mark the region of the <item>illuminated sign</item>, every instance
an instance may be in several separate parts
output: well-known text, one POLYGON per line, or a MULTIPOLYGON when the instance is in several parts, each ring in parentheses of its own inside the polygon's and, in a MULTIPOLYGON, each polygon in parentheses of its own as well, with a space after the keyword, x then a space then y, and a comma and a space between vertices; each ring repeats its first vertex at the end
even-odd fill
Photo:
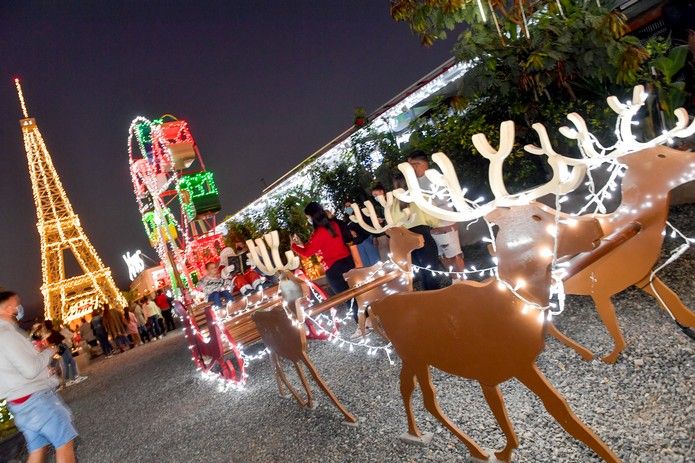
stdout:
POLYGON ((136 250, 134 254, 131 255, 130 252, 127 252, 122 256, 128 267, 129 275, 130 280, 133 281, 137 275, 145 269, 145 264, 142 258, 142 254, 140 250, 136 250))

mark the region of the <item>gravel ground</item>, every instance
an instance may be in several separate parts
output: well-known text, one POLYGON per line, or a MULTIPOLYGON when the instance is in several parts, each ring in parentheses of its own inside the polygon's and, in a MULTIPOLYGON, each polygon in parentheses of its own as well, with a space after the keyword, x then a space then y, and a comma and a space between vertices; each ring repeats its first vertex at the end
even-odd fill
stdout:
MULTIPOLYGON (((250 377, 246 391, 218 393, 216 387, 196 374, 182 335, 178 334, 88 367, 89 380, 63 393, 73 411, 80 434, 79 455, 81 462, 281 462, 302 460, 312 462, 380 462, 467 461, 467 449, 424 410, 419 392, 414 395, 415 413, 422 429, 436 434, 427 448, 404 443, 396 438, 407 428, 398 387, 399 366, 356 352, 352 354, 327 343, 311 342, 308 350, 319 370, 342 402, 361 419, 359 428, 344 427, 341 416, 315 387, 319 407, 315 410, 300 409, 292 400, 279 398, 267 358, 249 367, 250 377)), ((576 354, 551 340, 537 362, 552 383, 563 393, 576 414, 590 426, 625 462, 683 462, 695 460, 695 343, 684 335, 650 297, 630 289, 614 299, 629 347, 614 366, 595 361, 583 362, 576 354)), ((521 444, 514 457, 518 462, 588 462, 601 461, 587 447, 570 437, 546 412, 539 400, 514 380, 501 387, 521 444)), ((486 448, 502 448, 504 441, 476 383, 433 372, 442 409, 462 429, 486 448)), ((588 298, 570 298, 565 313, 556 319, 559 328, 601 355, 610 351, 612 344, 588 298)), ((695 254, 691 251, 660 274, 690 308, 695 308, 695 254)), ((690 236, 695 236, 695 206, 686 206, 673 209, 671 220, 690 236)), ((346 326, 344 333, 352 333, 353 326, 346 326)))

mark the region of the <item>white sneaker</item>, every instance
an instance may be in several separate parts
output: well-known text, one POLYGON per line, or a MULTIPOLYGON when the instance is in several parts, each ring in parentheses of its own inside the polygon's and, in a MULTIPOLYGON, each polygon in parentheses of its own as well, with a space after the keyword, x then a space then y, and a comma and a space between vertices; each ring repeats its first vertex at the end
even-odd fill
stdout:
POLYGON ((75 380, 69 380, 65 382, 65 386, 66 388, 71 386, 76 383, 73 381, 75 380))
POLYGON ((86 376, 77 376, 74 380, 74 382, 75 384, 80 383, 84 381, 89 378, 86 376))
POLYGON ((355 331, 350 337, 350 339, 357 339, 364 336, 364 333, 361 331, 359 327, 355 330, 355 331))

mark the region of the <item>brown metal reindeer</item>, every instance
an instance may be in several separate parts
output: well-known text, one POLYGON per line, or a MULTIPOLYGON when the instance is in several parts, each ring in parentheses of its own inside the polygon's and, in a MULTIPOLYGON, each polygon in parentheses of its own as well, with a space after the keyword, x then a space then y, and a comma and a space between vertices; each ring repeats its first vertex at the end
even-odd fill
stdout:
MULTIPOLYGON (((620 162, 628 166, 622 184, 622 202, 617 211, 609 214, 592 214, 600 221, 606 236, 620 234, 636 227, 638 231, 601 256, 585 256, 590 265, 566 280, 565 293, 591 296, 599 314, 615 343, 613 351, 602 359, 613 364, 626 345, 618 323, 611 297, 631 286, 636 286, 656 298, 659 303, 683 328, 695 329, 695 313, 685 306, 675 293, 657 277, 652 277, 652 270, 660 255, 668 213, 670 190, 695 179, 695 154, 656 145, 677 137, 687 137, 695 133, 695 121, 689 122, 688 114, 681 108, 675 111, 677 122, 675 127, 647 143, 637 142, 631 131, 633 117, 644 103, 646 96, 642 87, 636 86, 631 104, 623 105, 614 96, 607 99, 609 105, 617 114, 618 142, 611 150, 599 149, 594 137, 589 132, 583 119, 576 112, 567 116, 576 128, 561 127, 560 131, 567 137, 576 139, 586 157, 582 159, 570 158, 554 151, 543 124, 533 124, 540 138, 540 147, 528 145, 524 148, 532 154, 546 155, 553 174, 551 181, 530 191, 510 195, 504 185, 502 171, 504 160, 513 151, 514 125, 510 120, 501 125, 499 149, 492 148, 483 134, 473 136, 473 143, 481 154, 490 160, 489 184, 496 199, 480 208, 485 211, 501 205, 521 204, 548 194, 566 194, 572 191, 582 182, 588 167, 610 161, 620 162)), ((408 192, 393 192, 401 199, 414 202, 428 213, 445 220, 458 221, 472 220, 479 216, 480 210, 470 210, 460 194, 461 189, 450 161, 441 153, 434 153, 433 158, 444 174, 432 173, 433 178, 448 190, 456 212, 437 209, 420 191, 413 173, 408 171, 407 163, 400 166, 408 181, 408 192)), ((593 358, 591 352, 549 326, 549 331, 564 343, 578 351, 584 359, 593 358)))
MULTIPOLYGON (((609 151, 601 151, 595 137, 591 135, 583 119, 576 112, 567 116, 575 128, 560 127, 562 134, 577 141, 590 164, 613 160, 625 165, 627 169, 621 182, 621 204, 615 212, 607 214, 592 214, 599 220, 606 235, 613 235, 631 227, 638 227, 638 233, 576 274, 566 279, 565 293, 591 296, 602 320, 614 341, 614 350, 602 359, 608 363, 614 363, 626 345, 611 301, 611 297, 633 285, 656 298, 659 304, 685 329, 695 329, 695 313, 684 305, 677 295, 658 278, 652 275, 652 270, 660 255, 668 216, 670 192, 678 186, 695 180, 695 153, 680 151, 663 146, 653 146, 677 138, 685 138, 695 133, 695 121, 690 122, 687 112, 682 107, 675 111, 677 121, 675 127, 647 143, 639 143, 632 132, 632 118, 643 105, 646 98, 643 87, 635 86, 631 104, 624 105, 614 97, 607 98, 608 105, 617 113, 618 143, 609 151)), ((535 123, 534 128, 539 136, 541 147, 529 145, 525 148, 530 152, 556 158, 567 165, 580 166, 579 161, 555 153, 544 127, 535 123)), ((508 153, 500 155, 502 160, 508 153)), ((496 194, 505 192, 499 189, 496 194)))
POLYGON ((663 281, 657 277, 651 278, 652 269, 660 256, 669 209, 669 194, 672 189, 695 179, 695 154, 660 146, 643 150, 623 156, 619 160, 628 167, 622 182, 622 198, 620 207, 613 213, 595 216, 600 222, 605 234, 610 234, 634 222, 641 226, 639 233, 605 256, 565 281, 565 292, 570 294, 591 296, 602 320, 614 340, 614 350, 602 359, 608 363, 614 363, 626 345, 611 300, 613 296, 631 286, 636 286, 657 299, 661 307, 668 311, 680 325, 695 329, 695 315, 663 281))
MULTIPOLYGON (((421 436, 412 409, 411 399, 416 383, 420 385, 427 410, 464 443, 474 458, 483 459, 489 458, 476 443, 444 415, 437 401, 429 370, 430 366, 451 374, 477 380, 481 385, 486 400, 507 438, 507 445, 494 456, 503 461, 510 461, 518 441, 506 411, 498 384, 515 377, 539 397, 548 411, 567 432, 587 445, 608 462, 620 461, 610 449, 574 415, 564 399, 537 368, 534 361, 544 348, 545 316, 532 305, 544 306, 548 305, 548 288, 551 282, 550 266, 553 253, 538 252, 542 247, 553 245, 553 240, 546 228, 554 223, 554 215, 535 204, 527 205, 496 209, 486 217, 500 227, 498 239, 510 243, 524 243, 527 251, 510 253, 505 265, 499 268, 500 278, 513 283, 522 274, 525 281, 517 284, 519 297, 507 286, 500 288, 497 281, 491 278, 482 282, 460 282, 441 290, 405 293, 388 296, 372 303, 371 313, 380 324, 402 360, 400 379, 402 396, 408 420, 408 434, 413 437, 421 436)), ((591 250, 601 235, 597 221, 586 220, 577 223, 574 229, 563 223, 558 231, 558 255, 569 256, 591 250)))
POLYGON ((303 363, 319 387, 326 395, 345 418, 345 424, 357 426, 357 418, 345 408, 319 374, 308 355, 303 313, 301 310, 296 309, 295 301, 291 301, 286 308, 280 307, 255 312, 252 317, 264 343, 268 347, 275 370, 277 384, 281 396, 285 396, 284 387, 288 389, 291 394, 302 407, 315 408, 311 390, 300 364, 303 363), (306 399, 301 398, 298 392, 289 382, 282 368, 280 357, 292 362, 299 378, 306 393, 306 399))

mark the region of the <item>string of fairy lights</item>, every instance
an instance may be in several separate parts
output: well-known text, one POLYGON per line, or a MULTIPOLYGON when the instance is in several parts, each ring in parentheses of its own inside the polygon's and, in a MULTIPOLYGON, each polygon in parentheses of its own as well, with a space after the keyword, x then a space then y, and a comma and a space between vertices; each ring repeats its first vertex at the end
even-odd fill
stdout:
MULTIPOLYGON (((631 129, 635 125, 632 120, 646 100, 646 94, 640 86, 634 89, 632 101, 621 103, 614 96, 607 100, 618 116, 615 129, 616 143, 610 146, 603 146, 588 130, 581 116, 573 113, 567 117, 576 128, 561 127, 560 131, 568 138, 576 140, 581 156, 572 166, 585 166, 584 170, 578 170, 586 179, 584 185, 588 191, 580 208, 563 218, 562 208, 576 187, 566 188, 565 183, 573 181, 564 164, 558 166, 553 190, 547 191, 538 186, 533 191, 539 195, 553 193, 555 198, 554 223, 546 229, 553 239, 551 248, 538 250, 546 258, 550 258, 551 281, 548 304, 544 306, 528 300, 518 291, 527 285, 522 277, 511 283, 500 277, 499 272, 493 224, 484 217, 491 203, 482 204, 485 199, 481 197, 474 200, 465 197, 468 190, 464 188, 452 191, 451 178, 441 179, 447 175, 433 174, 432 189, 414 188, 414 195, 409 191, 398 198, 408 202, 417 202, 426 208, 444 200, 452 209, 464 207, 469 218, 468 227, 482 219, 487 227, 487 235, 481 239, 490 244, 493 251, 492 264, 480 267, 471 266, 461 270, 445 270, 411 264, 408 269, 407 262, 396 262, 391 254, 386 261, 379 261, 354 289, 359 287, 387 274, 395 273, 394 278, 403 283, 423 272, 462 280, 494 278, 500 291, 509 291, 523 303, 523 313, 536 309, 540 323, 563 312, 565 304, 564 280, 570 263, 558 259, 558 231, 561 224, 571 223, 584 215, 607 214, 628 168, 619 161, 622 156, 650 146, 672 142, 674 137, 685 137, 695 132, 695 123, 688 125, 688 115, 677 111, 677 126, 646 143, 638 142, 631 129), (599 169, 607 173, 607 178, 601 181, 594 173, 599 169)), ((383 352, 391 365, 395 363, 391 343, 373 344, 369 332, 357 339, 345 339, 337 329, 352 317, 354 299, 352 299, 344 316, 336 319, 334 311, 329 318, 326 314, 312 315, 313 301, 300 311, 299 317, 312 325, 333 345, 351 352, 362 351, 373 357, 383 352)), ((665 237, 682 240, 681 244, 672 250, 664 262, 652 270, 649 283, 660 304, 667 307, 654 286, 656 275, 686 252, 695 240, 688 237, 671 223, 666 221, 665 237)), ((544 153, 554 157, 554 161, 569 159, 552 151, 544 128, 534 127, 541 137, 541 148, 533 147, 526 149, 535 154, 544 153)), ((226 339, 229 348, 237 348, 246 366, 267 356, 269 351, 264 349, 253 355, 244 354, 242 345, 233 345, 231 339, 226 339)), ((399 224, 391 223, 380 229, 372 207, 363 211, 374 225, 367 225, 358 213, 356 221, 366 229, 381 231, 399 224)), ((523 193, 510 195, 502 188, 504 198, 513 204, 528 204, 532 197, 523 193)), ((488 152, 485 156, 500 167, 505 155, 501 150, 488 152)), ((305 324, 298 321, 283 302, 286 314, 296 329, 306 329, 305 324)), ((534 244, 520 236, 516 241, 508 243, 511 247, 534 244)), ((277 261, 274 266, 267 257, 264 263, 269 268, 283 268, 287 265, 277 261)), ((613 214, 629 213, 636 214, 638 210, 624 210, 621 204, 613 214)), ((312 289, 313 300, 322 303, 326 299, 312 289)), ((217 322, 222 330, 226 321, 233 319, 238 313, 217 322)), ((369 306, 358 307, 359 316, 364 316, 369 306)), ((646 208, 653 206, 648 199, 641 207, 646 208)), ((393 294, 395 290, 384 287, 385 294, 393 294)), ((684 178, 695 173, 695 167, 692 172, 683 174, 684 178)), ((273 249, 273 260, 276 260, 277 249, 273 249)), ((382 206, 386 205, 386 199, 381 199, 382 206)), ((496 193, 496 200, 503 204, 496 193)), ((262 240, 256 240, 262 246, 262 240)))

